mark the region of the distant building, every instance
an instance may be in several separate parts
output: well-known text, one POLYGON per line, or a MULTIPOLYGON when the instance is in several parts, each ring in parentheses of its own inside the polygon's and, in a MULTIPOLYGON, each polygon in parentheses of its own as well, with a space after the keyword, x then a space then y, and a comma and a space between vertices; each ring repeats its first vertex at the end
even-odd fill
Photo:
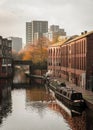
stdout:
POLYGON ((48 41, 52 41, 53 39, 53 35, 52 31, 50 31, 46 33, 43 33, 43 36, 48 39, 50 40, 48 41))
POLYGON ((16 51, 17 52, 19 52, 22 48, 22 38, 16 37, 9 37, 9 38, 12 42, 12 49, 16 51))
POLYGON ((3 78, 8 78, 12 76, 12 41, 5 38, 2 38, 2 36, 0 36, 0 79, 3 78))
POLYGON ((33 21, 31 22, 26 22, 26 44, 34 44, 35 41, 42 37, 43 37, 43 33, 49 32, 48 31, 48 21, 33 21))
POLYGON ((26 22, 26 44, 28 44, 32 42, 32 22, 26 22))
POLYGON ((53 39, 55 39, 59 37, 60 36, 66 36, 66 32, 64 31, 65 30, 58 27, 60 26, 56 25, 51 25, 48 32, 43 34, 43 35, 51 41, 53 41, 53 39))
POLYGON ((50 31, 54 32, 58 32, 59 30, 59 26, 57 25, 51 25, 50 27, 50 31))
POLYGON ((58 27, 60 26, 56 25, 52 25, 50 26, 50 30, 52 33, 52 37, 53 35, 52 39, 54 39, 60 36, 66 36, 66 32, 64 31, 65 30, 58 27))

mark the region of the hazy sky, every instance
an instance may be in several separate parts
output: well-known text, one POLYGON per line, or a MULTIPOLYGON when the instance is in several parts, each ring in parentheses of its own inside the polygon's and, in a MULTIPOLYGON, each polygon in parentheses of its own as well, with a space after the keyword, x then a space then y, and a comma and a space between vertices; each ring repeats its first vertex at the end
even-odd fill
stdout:
POLYGON ((23 42, 25 42, 25 34, 26 22, 28 22, 34 20, 47 20, 49 23, 49 25, 55 24, 56 25, 60 25, 60 28, 64 28, 67 33, 67 35, 79 34, 83 31, 87 30, 89 31, 93 30, 93 0, 0 0, 0 35, 4 37, 14 36, 21 37, 23 38, 23 42))

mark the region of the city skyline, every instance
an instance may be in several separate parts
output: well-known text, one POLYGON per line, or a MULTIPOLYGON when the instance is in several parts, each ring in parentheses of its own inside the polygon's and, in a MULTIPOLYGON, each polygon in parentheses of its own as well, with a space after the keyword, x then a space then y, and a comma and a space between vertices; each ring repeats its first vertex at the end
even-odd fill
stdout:
POLYGON ((91 0, 79 0, 77 1, 73 0, 69 0, 69 2, 65 0, 43 0, 33 1, 35 0, 16 0, 16 2, 13 0, 1 0, 0 3, 0 35, 4 37, 14 36, 15 37, 22 37, 23 39, 24 44, 26 40, 26 23, 27 21, 31 22, 33 20, 45 20, 49 22, 49 26, 55 24, 53 25, 58 25, 62 28, 64 28, 67 33, 67 35, 80 34, 81 32, 86 30, 89 31, 93 30, 93 21, 92 23, 93 17, 92 13, 93 11, 93 1, 91 0))

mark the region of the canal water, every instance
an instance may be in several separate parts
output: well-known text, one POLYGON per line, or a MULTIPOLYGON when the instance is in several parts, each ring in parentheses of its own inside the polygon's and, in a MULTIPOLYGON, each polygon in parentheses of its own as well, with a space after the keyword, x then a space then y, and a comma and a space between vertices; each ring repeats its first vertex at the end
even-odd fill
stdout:
POLYGON ((77 116, 73 116, 65 109, 61 106, 60 105, 53 96, 52 93, 49 93, 44 85, 34 83, 30 84, 28 84, 21 82, 21 85, 20 83, 16 83, 13 85, 11 81, 2 80, 1 82, 0 80, 0 130, 93 130, 93 112, 87 109, 84 111, 83 111, 82 115, 77 116))

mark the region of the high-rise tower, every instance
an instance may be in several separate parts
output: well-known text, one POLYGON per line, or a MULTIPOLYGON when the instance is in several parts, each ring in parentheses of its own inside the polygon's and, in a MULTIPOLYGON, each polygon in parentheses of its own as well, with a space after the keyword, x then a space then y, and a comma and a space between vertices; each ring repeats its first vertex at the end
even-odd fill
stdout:
POLYGON ((43 37, 43 33, 49 32, 48 31, 48 21, 33 21, 31 22, 26 22, 26 44, 34 44, 35 41, 42 37, 43 37))

